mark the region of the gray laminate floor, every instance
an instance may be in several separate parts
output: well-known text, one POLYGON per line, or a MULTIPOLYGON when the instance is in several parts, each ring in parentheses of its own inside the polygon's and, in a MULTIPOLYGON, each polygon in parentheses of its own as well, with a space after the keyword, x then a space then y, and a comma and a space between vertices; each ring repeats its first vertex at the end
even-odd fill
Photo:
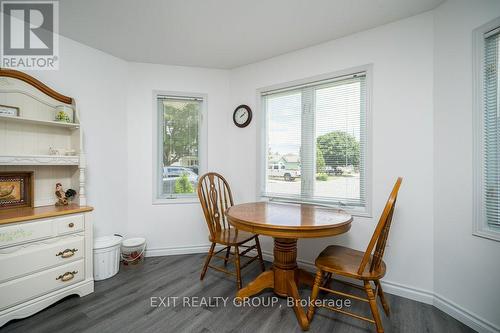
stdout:
MULTIPOLYGON (((235 283, 223 274, 215 271, 209 271, 204 281, 199 282, 199 273, 205 256, 196 254, 164 257, 147 258, 142 267, 122 267, 120 273, 111 279, 95 283, 95 293, 82 298, 69 297, 42 311, 28 318, 12 321, 0 329, 1 332, 48 332, 52 333, 67 332, 139 332, 143 333, 152 332, 301 332, 292 309, 287 307, 286 299, 279 299, 275 305, 266 307, 272 303, 274 294, 270 291, 262 293, 252 306, 240 307, 233 306, 232 299, 235 293, 235 283), (151 307, 151 297, 178 297, 176 306, 163 306, 158 298, 153 300, 158 307, 151 307), (188 307, 187 303, 183 304, 183 297, 187 297, 195 307, 188 307), (228 304, 224 308, 222 300, 213 297, 226 297, 228 304), (208 296, 212 298, 209 304, 201 304, 202 300, 208 300, 208 296), (192 296, 201 297, 197 299, 188 298, 192 296), (196 300, 199 304, 193 304, 196 300)), ((392 313, 390 319, 381 314, 386 332, 474 332, 471 329, 432 306, 387 294, 392 313)), ((310 332, 375 332, 373 325, 342 315, 319 309, 310 327, 310 332)), ((244 284, 252 280, 259 272, 258 265, 250 265, 244 272, 244 284)), ((369 309, 365 303, 353 302, 350 310, 369 315, 369 309)), ((308 297, 311 289, 301 289, 302 297, 308 297)))

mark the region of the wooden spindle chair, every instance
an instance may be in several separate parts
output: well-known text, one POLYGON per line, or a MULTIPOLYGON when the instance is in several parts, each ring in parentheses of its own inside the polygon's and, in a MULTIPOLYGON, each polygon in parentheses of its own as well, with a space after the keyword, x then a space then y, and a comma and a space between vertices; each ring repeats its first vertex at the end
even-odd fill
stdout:
POLYGON ((200 177, 198 184, 198 195, 209 231, 209 239, 211 246, 199 280, 203 280, 208 268, 211 268, 232 275, 236 276, 238 289, 242 288, 241 269, 258 259, 262 270, 265 270, 264 262, 262 256, 258 235, 244 231, 231 227, 226 218, 226 210, 234 204, 230 188, 224 177, 217 173, 211 172, 200 177), (224 260, 224 267, 230 262, 234 261, 235 267, 235 272, 228 270, 222 267, 214 266, 210 264, 213 257, 224 260), (250 259, 242 265, 240 265, 240 259, 242 256, 250 259), (257 255, 252 257, 246 254, 253 250, 257 250, 257 255), (215 248, 217 244, 224 246, 223 248, 215 252, 215 248), (250 246, 244 245, 252 240, 256 244, 250 246), (225 256, 219 256, 218 254, 225 251, 225 256), (230 252, 232 247, 234 247, 234 252, 230 252))
POLYGON ((317 271, 311 295, 311 302, 307 316, 310 322, 313 318, 316 307, 321 307, 373 323, 379 333, 384 332, 377 305, 377 296, 379 297, 385 313, 389 316, 390 310, 379 280, 386 274, 386 264, 382 261, 391 224, 398 192, 402 181, 400 176, 395 184, 383 211, 380 219, 365 252, 358 251, 342 246, 329 246, 322 251, 315 261, 317 271), (315 303, 320 290, 325 292, 366 302, 369 304, 373 319, 341 309, 327 306, 320 302, 315 303), (338 291, 332 289, 330 282, 338 282, 365 291, 368 297, 366 298, 338 291), (345 281, 332 278, 336 274, 345 278, 355 279, 363 282, 363 286, 345 281), (372 281, 375 287, 372 287, 372 281))

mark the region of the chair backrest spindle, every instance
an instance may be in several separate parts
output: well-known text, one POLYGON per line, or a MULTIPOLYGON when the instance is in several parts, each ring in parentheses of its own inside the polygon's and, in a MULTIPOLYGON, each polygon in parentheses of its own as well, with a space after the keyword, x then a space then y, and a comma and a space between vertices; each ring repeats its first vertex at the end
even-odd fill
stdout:
POLYGON ((234 205, 231 191, 228 183, 222 175, 214 172, 210 172, 200 177, 198 183, 198 195, 209 231, 212 237, 222 230, 230 229, 230 225, 228 222, 225 214, 227 209, 234 205))
POLYGON ((379 268, 384 254, 391 225, 395 206, 400 186, 403 178, 399 177, 396 182, 385 206, 379 221, 370 241, 364 255, 358 270, 358 274, 362 274, 367 264, 371 261, 369 270, 371 272, 379 268), (373 256, 371 255, 373 250, 373 256))

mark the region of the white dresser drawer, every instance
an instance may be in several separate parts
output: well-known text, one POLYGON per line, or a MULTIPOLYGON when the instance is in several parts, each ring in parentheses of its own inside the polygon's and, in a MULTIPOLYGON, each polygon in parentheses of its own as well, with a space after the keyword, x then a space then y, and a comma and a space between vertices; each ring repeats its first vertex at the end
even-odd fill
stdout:
POLYGON ((83 257, 85 252, 84 243, 84 236, 79 234, 74 234, 21 245, 2 249, 0 249, 0 283, 13 278, 19 277, 26 274, 77 260, 83 257))
POLYGON ((38 220, 31 222, 26 222, 3 226, 0 227, 0 248, 33 241, 45 238, 52 237, 53 233, 53 222, 52 218, 47 220, 38 220))
POLYGON ((84 230, 84 217, 81 213, 77 215, 71 215, 66 217, 58 218, 56 219, 57 229, 58 235, 60 235, 77 232, 84 230))
POLYGON ((47 293, 73 284, 84 280, 85 276, 84 267, 84 260, 79 260, 67 264, 17 279, 0 284, 0 310, 4 309, 30 299, 43 295, 47 293))

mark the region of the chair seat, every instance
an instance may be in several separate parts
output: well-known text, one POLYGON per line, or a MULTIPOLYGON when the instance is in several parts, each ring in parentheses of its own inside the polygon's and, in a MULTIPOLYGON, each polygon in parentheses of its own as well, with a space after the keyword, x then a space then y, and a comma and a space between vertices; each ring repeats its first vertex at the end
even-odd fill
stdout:
POLYGON ((234 228, 227 229, 221 230, 215 235, 215 239, 209 236, 209 241, 225 245, 239 245, 251 240, 258 235, 248 232, 239 230, 234 228))
POLYGON ((321 270, 357 279, 366 280, 376 280, 380 279, 385 275, 386 269, 386 264, 382 261, 378 269, 370 272, 369 269, 372 258, 370 260, 362 274, 358 274, 358 270, 363 257, 366 253, 342 246, 331 245, 324 249, 316 259, 315 264, 321 270))

